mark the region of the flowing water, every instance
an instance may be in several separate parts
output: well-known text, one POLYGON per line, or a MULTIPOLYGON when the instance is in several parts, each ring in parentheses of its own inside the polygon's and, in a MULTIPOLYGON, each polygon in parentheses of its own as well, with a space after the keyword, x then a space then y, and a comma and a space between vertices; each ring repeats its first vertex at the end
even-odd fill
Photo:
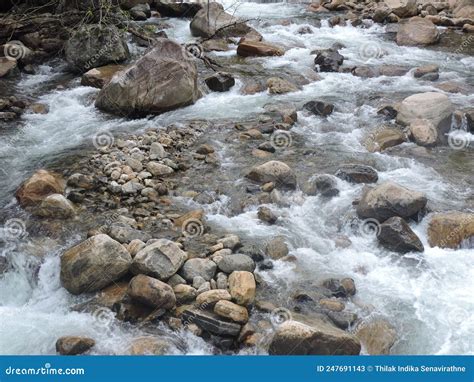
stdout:
MULTIPOLYGON (((24 75, 19 83, 7 85, 13 94, 33 95, 49 105, 50 113, 43 115, 24 114, 18 127, 11 127, 0 132, 0 157, 3 182, 0 187, 0 203, 3 208, 3 220, 19 219, 20 228, 29 218, 15 203, 13 193, 21 181, 33 170, 62 159, 91 145, 92 138, 98 131, 131 132, 191 119, 240 120, 262 113, 265 103, 288 100, 299 106, 312 99, 323 99, 336 105, 336 111, 327 119, 307 116, 300 112, 296 126, 291 131, 295 139, 311 151, 311 155, 295 157, 292 147, 278 154, 282 160, 288 159, 295 168, 314 173, 333 172, 340 163, 366 163, 378 169, 380 181, 391 180, 426 193, 432 210, 473 210, 474 136, 465 134, 471 145, 461 151, 446 147, 420 152, 414 144, 406 143, 390 154, 368 153, 363 143, 367 133, 378 128, 382 122, 375 112, 383 99, 394 103, 413 93, 436 90, 433 83, 416 80, 412 75, 363 79, 347 74, 323 73, 320 80, 303 86, 301 91, 273 97, 264 92, 251 95, 239 94, 244 82, 239 79, 230 92, 208 94, 191 106, 150 119, 126 120, 104 115, 94 108, 93 101, 96 89, 80 86, 79 81, 66 73, 63 65, 52 62, 42 66, 36 75, 24 75)), ((264 240, 277 234, 284 235, 298 261, 294 263, 276 262, 274 269, 260 273, 284 300, 298 286, 315 282, 327 277, 353 277, 359 290, 350 308, 364 317, 383 316, 395 325, 399 338, 392 350, 393 354, 474 354, 474 348, 474 250, 467 248, 454 250, 431 248, 427 242, 426 221, 411 225, 423 242, 426 251, 420 255, 397 256, 380 248, 373 237, 356 232, 346 223, 350 218, 353 200, 358 197, 362 186, 339 181, 340 194, 329 201, 295 192, 281 195, 284 203, 279 207, 273 206, 283 217, 277 226, 262 225, 256 217, 256 207, 237 215, 230 213, 229 197, 204 207, 210 223, 256 240, 264 240), (342 232, 353 241, 348 248, 336 248, 334 240, 342 232)), ((10 267, 0 278, 0 354, 54 354, 54 343, 59 336, 69 334, 91 336, 97 340, 96 353, 123 353, 129 340, 138 333, 138 329, 117 324, 114 320, 98 319, 90 314, 70 312, 70 307, 85 299, 71 296, 59 284, 59 253, 80 239, 71 231, 68 239, 59 243, 32 242, 26 234, 19 242, 8 240, 4 231, 0 255, 7 258, 10 267)), ((474 87, 474 57, 462 54, 462 50, 455 54, 432 50, 398 46, 387 37, 384 27, 376 25, 367 28, 339 27, 330 28, 323 19, 321 28, 312 27, 315 16, 305 13, 303 5, 283 3, 229 3, 224 4, 234 8, 236 14, 251 21, 265 40, 287 48, 285 56, 250 59, 257 73, 287 73, 312 78, 312 50, 341 42, 345 47, 340 51, 348 65, 369 65, 392 64, 414 67, 429 64, 440 65, 440 81, 453 80, 474 87), (314 33, 301 35, 296 30, 302 25, 308 25, 314 33), (285 26, 278 22, 282 17, 294 19, 295 23, 285 26)), ((228 184, 239 178, 243 159, 217 136, 209 140, 219 149, 222 169, 229 174, 228 184)), ((176 353, 206 354, 213 351, 204 341, 188 333, 177 333, 176 353)), ((183 43, 193 41, 189 28, 189 20, 169 19, 168 36, 183 43)), ((474 104, 472 90, 468 95, 447 93, 457 109, 474 104)), ((244 68, 233 51, 216 54, 223 63, 244 68)))

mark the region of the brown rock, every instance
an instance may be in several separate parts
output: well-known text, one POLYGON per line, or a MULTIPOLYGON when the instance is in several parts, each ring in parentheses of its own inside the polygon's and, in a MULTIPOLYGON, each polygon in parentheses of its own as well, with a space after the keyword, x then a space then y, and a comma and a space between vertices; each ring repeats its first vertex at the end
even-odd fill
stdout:
POLYGON ((374 135, 370 136, 366 143, 368 150, 372 152, 383 151, 391 147, 396 146, 406 141, 406 137, 401 130, 393 128, 385 128, 381 130, 376 131, 374 135))
POLYGON ((123 65, 118 65, 113 64, 91 69, 83 74, 81 81, 81 85, 95 87, 100 89, 109 83, 114 74, 122 70, 127 66, 123 65))
POLYGON ((129 349, 129 353, 132 355, 163 355, 167 353, 169 348, 169 344, 166 340, 156 337, 146 336, 145 336, 134 339, 132 342, 129 349))
POLYGON ((19 202, 22 207, 39 204, 42 201, 50 194, 63 194, 65 187, 65 182, 60 176, 45 170, 37 170, 30 178, 24 182, 16 192, 16 196, 19 202))
POLYGON ((237 304, 246 306, 254 302, 256 290, 256 285, 254 276, 251 272, 243 271, 233 271, 229 276, 228 281, 230 293, 233 299, 237 304))
POLYGON ((280 48, 270 44, 258 41, 244 40, 238 46, 237 50, 237 54, 242 57, 259 56, 281 56, 284 54, 284 50, 280 48))
POLYGON ((385 355, 390 354, 390 350, 397 338, 395 328, 390 323, 383 319, 372 320, 359 324, 355 332, 356 336, 361 342, 368 354, 373 355, 385 355))
POLYGON ((170 309, 176 305, 176 298, 173 290, 169 285, 154 278, 144 275, 136 275, 130 282, 127 294, 134 299, 146 305, 156 309, 162 308, 163 309, 170 309))
POLYGON ((437 246, 443 248, 457 248, 465 241, 470 240, 472 243, 472 238, 474 235, 474 213, 450 212, 446 212, 433 215, 428 226, 428 238, 429 244, 433 247, 437 246))
POLYGON ((196 299, 197 304, 201 305, 202 306, 209 307, 213 305, 218 301, 223 300, 231 300, 231 295, 227 290, 221 289, 215 289, 205 292, 204 292, 198 295, 196 299))
POLYGON ((61 355, 75 355, 82 354, 89 350, 95 345, 95 341, 92 339, 87 337, 73 336, 65 336, 58 339, 56 343, 56 352, 61 355))
POLYGON ((247 308, 238 305, 226 300, 222 300, 217 302, 214 308, 214 313, 222 317, 227 318, 235 322, 241 323, 245 323, 249 320, 247 308))
POLYGON ((401 23, 396 37, 398 45, 410 46, 429 45, 437 43, 439 39, 439 33, 435 25, 430 20, 419 17, 414 17, 405 22, 401 23))

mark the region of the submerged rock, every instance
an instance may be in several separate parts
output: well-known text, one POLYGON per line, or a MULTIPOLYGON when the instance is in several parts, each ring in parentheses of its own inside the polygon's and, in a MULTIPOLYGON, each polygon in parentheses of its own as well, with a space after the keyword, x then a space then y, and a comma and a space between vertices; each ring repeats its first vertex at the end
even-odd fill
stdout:
POLYGON ((343 64, 344 60, 344 56, 338 53, 338 51, 333 49, 326 49, 328 50, 319 51, 315 57, 314 64, 318 66, 320 72, 339 72, 339 67, 343 64))
POLYGON ((34 215, 46 218, 63 219, 67 219, 75 215, 75 211, 74 207, 70 201, 60 194, 50 194, 41 202, 40 206, 34 211, 34 215))
POLYGON ((312 196, 316 195, 320 195, 324 197, 333 197, 339 195, 339 191, 337 187, 337 182, 336 178, 332 175, 326 174, 320 174, 311 179, 308 183, 306 190, 306 194, 312 196))
POLYGON ((397 339, 397 334, 394 327, 390 323, 380 317, 379 319, 372 319, 368 321, 360 323, 356 328, 355 335, 361 342, 368 354, 373 355, 385 355, 390 354, 390 350, 397 339))
POLYGON ((212 75, 206 78, 205 81, 210 90, 221 92, 227 91, 235 85, 235 80, 233 76, 228 73, 220 72, 212 75))
POLYGON ((335 176, 352 183, 376 183, 378 180, 378 174, 376 170, 370 166, 357 164, 347 164, 342 166, 336 171, 335 176))

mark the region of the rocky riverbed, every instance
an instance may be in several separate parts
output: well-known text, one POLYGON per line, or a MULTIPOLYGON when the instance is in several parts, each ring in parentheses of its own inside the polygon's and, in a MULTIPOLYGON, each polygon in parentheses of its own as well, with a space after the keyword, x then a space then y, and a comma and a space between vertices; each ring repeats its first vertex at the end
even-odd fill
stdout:
POLYGON ((222 4, 172 4, 121 4, 126 12, 113 14, 108 25, 98 25, 96 19, 72 28, 82 9, 54 9, 25 25, 12 14, 3 23, 14 32, 15 40, 5 41, 0 69, 0 107, 2 172, 7 182, 2 185, 3 227, 0 263, 0 309, 6 323, 0 331, 6 354, 228 354, 467 354, 473 351, 469 335, 473 326, 470 278, 474 240, 473 167, 473 6, 468 2, 418 4, 414 1, 352 2, 335 0, 321 4, 258 3, 222 4), (65 12, 64 31, 50 37, 60 12, 65 12))

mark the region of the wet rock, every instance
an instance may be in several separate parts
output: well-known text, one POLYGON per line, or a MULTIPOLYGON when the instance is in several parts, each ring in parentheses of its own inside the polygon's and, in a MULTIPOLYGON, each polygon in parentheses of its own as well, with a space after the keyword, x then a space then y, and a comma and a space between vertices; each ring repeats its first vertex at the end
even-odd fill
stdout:
POLYGON ((123 276, 129 269, 132 260, 130 255, 120 243, 103 234, 99 234, 91 237, 79 244, 67 250, 61 257, 61 270, 60 277, 62 285, 72 294, 77 294, 96 291, 101 289, 123 276))
POLYGON ((310 101, 303 105, 303 108, 309 111, 315 115, 326 117, 332 113, 334 109, 334 105, 321 101, 310 101))
POLYGON ((275 260, 280 259, 288 255, 289 251, 288 247, 285 241, 285 237, 279 236, 270 240, 267 244, 265 248, 265 254, 275 260))
POLYGON ((243 254, 233 254, 231 255, 224 256, 218 261, 216 258, 217 265, 220 270, 226 273, 231 273, 235 271, 244 271, 253 272, 256 266, 254 261, 248 256, 243 254))
POLYGON ((400 129, 387 127, 377 131, 367 140, 366 145, 369 151, 374 152, 379 151, 383 151, 391 147, 393 147, 405 142, 407 139, 404 133, 400 129))
POLYGON ((197 258, 193 258, 186 261, 180 271, 180 275, 188 282, 192 282, 195 277, 198 276, 202 277, 205 281, 209 281, 213 278, 215 274, 217 269, 217 265, 213 261, 206 259, 197 258))
POLYGON ((305 34, 313 34, 313 32, 310 26, 300 26, 302 27, 298 28, 297 33, 302 35, 305 34))
POLYGON ((144 275, 137 275, 131 279, 127 292, 130 297, 142 303, 155 309, 172 309, 176 304, 176 298, 173 290, 169 285, 154 278, 144 275))
POLYGON ((462 30, 464 31, 462 32, 469 33, 474 33, 474 25, 468 24, 464 24, 462 30))
POLYGON ((314 64, 318 66, 320 72, 338 72, 340 67, 344 61, 344 57, 340 54, 339 54, 337 50, 332 49, 328 49, 323 51, 319 51, 315 57, 314 64))
MULTIPOLYGON (((322 281, 322 287, 330 291, 334 297, 347 298, 351 296, 355 295, 356 291, 354 280, 350 278, 345 278, 340 280, 334 278, 330 278, 322 281)), ((324 289, 322 292, 324 293, 324 289)))
POLYGON ((392 105, 384 105, 386 106, 382 106, 377 112, 378 115, 382 115, 386 117, 386 119, 392 120, 390 119, 395 119, 398 113, 398 109, 392 105))
POLYGON ((426 147, 431 147, 435 146, 438 141, 438 133, 437 129, 430 121, 418 119, 413 121, 409 126, 412 137, 416 144, 426 147))
POLYGON ((417 3, 416 0, 384 0, 384 4, 387 5, 391 12, 392 13, 401 18, 416 16, 418 13, 417 3))
POLYGON ((123 65, 110 64, 105 66, 100 67, 91 69, 85 73, 83 75, 81 79, 81 85, 85 86, 89 86, 101 89, 103 87, 110 81, 114 74, 124 69, 126 67, 123 65))
POLYGON ((237 48, 237 54, 242 57, 263 56, 280 56, 284 55, 284 50, 279 47, 275 46, 271 44, 258 41, 254 41, 245 39, 240 42, 237 48))
POLYGON ((182 317, 183 320, 186 325, 192 324, 196 325, 203 330, 217 335, 224 336, 237 337, 239 334, 242 326, 236 323, 229 322, 222 320, 219 316, 214 313, 196 309, 188 309, 183 312, 182 317))
POLYGON ((265 105, 264 108, 268 114, 273 115, 279 116, 283 123, 294 124, 297 120, 297 112, 296 108, 294 104, 290 103, 278 102, 280 103, 269 104, 265 105))
POLYGON ((152 161, 147 164, 146 168, 148 172, 149 172, 154 176, 158 177, 166 175, 168 175, 174 172, 174 170, 170 167, 166 165, 156 162, 152 161))
POLYGON ((264 184, 269 182, 273 182, 276 187, 290 188, 292 189, 296 188, 296 177, 292 169, 286 164, 282 162, 278 161, 270 161, 260 165, 254 166, 246 176, 250 179, 261 184, 264 184))
POLYGON ((197 70, 195 62, 186 53, 182 46, 168 39, 158 38, 153 49, 128 68, 116 74, 109 83, 104 86, 99 93, 95 104, 98 108, 111 113, 130 116, 145 116, 149 114, 158 114, 194 103, 200 96, 197 84, 197 70))
POLYGON ((361 348, 359 340, 354 336, 335 327, 321 320, 314 318, 300 318, 301 321, 291 320, 286 321, 279 325, 273 338, 270 344, 269 351, 269 355, 359 355, 361 348))
POLYGON ((95 180, 94 180, 93 176, 89 175, 79 174, 81 173, 76 173, 72 175, 67 179, 67 186, 74 188, 77 188, 86 190, 90 190, 95 188, 96 186, 95 180))
POLYGON ((189 303, 195 300, 197 295, 197 290, 193 287, 189 285, 183 284, 178 284, 173 287, 173 289, 177 302, 180 304, 184 304, 189 303))
POLYGON ((351 71, 353 75, 364 78, 372 78, 382 76, 392 77, 399 76, 404 76, 409 70, 409 68, 397 65, 381 65, 376 67, 367 67, 365 66, 357 67, 351 71))
POLYGON ((163 280, 167 280, 179 270, 187 258, 187 254, 183 251, 173 242, 166 239, 160 239, 155 242, 147 246, 137 253, 133 260, 131 271, 135 274, 140 274, 142 273, 163 280))
POLYGON ((409 46, 431 45, 437 43, 439 39, 439 33, 435 25, 430 21, 424 18, 418 17, 413 17, 406 22, 402 22, 397 33, 396 40, 398 45, 409 46))
POLYGON ((424 252, 424 247, 421 241, 405 221, 405 220, 399 217, 392 217, 380 225, 380 229, 377 235, 377 238, 380 244, 389 250, 400 253, 417 252, 424 252))
POLYGON ((145 20, 151 16, 151 12, 149 4, 145 3, 146 4, 138 4, 133 7, 129 10, 130 15, 133 20, 141 21, 145 20))
POLYGON ((107 234, 115 240, 121 243, 130 243, 135 239, 140 241, 141 243, 146 242, 152 238, 150 234, 147 233, 122 224, 114 224, 107 230, 107 234))
POLYGON ((441 138, 444 134, 448 132, 451 126, 451 120, 454 109, 453 105, 447 96, 443 94, 435 92, 429 92, 412 95, 406 98, 401 103, 396 121, 404 125, 409 125, 416 120, 420 119, 428 121, 435 126, 438 131, 438 137, 441 138))
POLYGON ((213 306, 216 302, 223 300, 228 300, 230 301, 232 297, 228 291, 224 289, 213 289, 215 290, 210 290, 202 293, 197 296, 196 303, 202 307, 209 307, 213 306))
POLYGON ((437 80, 439 77, 439 66, 437 65, 428 65, 420 67, 419 67, 415 69, 414 73, 413 73, 415 78, 416 78, 433 81, 437 80))
POLYGON ((123 61, 130 57, 128 47, 119 30, 114 25, 82 24, 73 34, 66 43, 65 48, 66 61, 70 64, 72 70, 79 72, 85 72, 93 68, 123 61))
POLYGON ((272 77, 267 80, 267 84, 268 90, 270 94, 283 94, 291 92, 294 92, 299 90, 297 86, 291 83, 290 82, 278 77, 272 77))
POLYGON ((467 126, 467 130, 474 134, 474 108, 467 110, 464 114, 464 115, 466 119, 467 126))
POLYGON ((467 243, 467 247, 473 248, 474 224, 474 213, 469 213, 457 212, 451 211, 453 212, 438 213, 432 216, 428 226, 428 239, 430 246, 444 248, 458 248, 463 243, 467 243))
POLYGON ((221 37, 238 36, 242 36, 251 31, 251 28, 242 21, 226 12, 220 3, 213 2, 207 4, 200 10, 196 14, 190 24, 190 28, 192 36, 208 38, 215 35, 221 37))
POLYGON ((56 352, 61 355, 75 355, 82 354, 86 352, 92 348, 95 344, 95 342, 92 338, 76 336, 66 336, 59 338, 56 342, 56 352))
POLYGON ((356 210, 359 217, 365 219, 371 218, 376 219, 380 222, 383 222, 391 217, 398 216, 405 218, 410 218, 422 210, 426 206, 427 200, 426 196, 420 192, 411 190, 390 181, 387 181, 373 188, 367 189, 363 192, 362 198, 357 206, 356 210))
POLYGON ((354 313, 343 311, 345 312, 337 312, 330 311, 326 312, 326 314, 337 327, 341 329, 346 330, 350 327, 355 323, 357 319, 357 315, 354 313))
POLYGON ((235 84, 235 80, 233 76, 228 73, 220 72, 212 75, 206 78, 205 81, 210 90, 214 91, 223 92, 230 90, 235 84))
POLYGON ((32 113, 37 114, 46 114, 49 112, 49 108, 48 105, 40 103, 34 103, 29 106, 29 109, 32 113))
POLYGON ((278 217, 270 208, 266 207, 259 207, 257 215, 260 220, 266 222, 270 224, 275 224, 278 218, 278 217))
POLYGON ((0 57, 0 78, 11 76, 17 73, 18 73, 17 65, 17 61, 14 59, 12 59, 4 57, 0 57))
POLYGON ((241 271, 236 271, 229 274, 228 280, 229 290, 233 301, 240 305, 246 306, 252 304, 255 298, 256 288, 256 284, 254 276, 251 272, 241 271))
POLYGON ((392 14, 392 9, 389 7, 384 3, 378 5, 374 12, 372 16, 373 21, 379 23, 380 23, 384 22, 387 17, 391 12, 392 14))
POLYGON ((169 349, 169 341, 157 337, 147 336, 143 336, 133 340, 128 351, 130 355, 164 355, 168 353, 169 349))
POLYGON ((60 194, 50 194, 41 202, 40 206, 34 211, 34 215, 46 218, 63 219, 67 219, 75 215, 74 207, 70 201, 60 194))
POLYGON ((320 195, 324 197, 333 197, 338 195, 339 191, 337 187, 337 181, 335 177, 331 175, 327 174, 322 174, 316 176, 309 180, 305 192, 306 194, 311 196, 320 195))
POLYGON ((326 309, 330 311, 336 312, 340 312, 344 310, 345 306, 343 302, 333 299, 322 299, 318 302, 321 308, 326 309))
POLYGON ((249 320, 248 312, 246 308, 225 300, 220 300, 222 301, 218 301, 214 307, 214 313, 224 318, 226 318, 238 323, 245 323, 249 320))
POLYGON ((213 39, 205 41, 201 44, 206 52, 215 51, 227 51, 229 50, 229 46, 228 42, 224 39, 217 38, 213 38, 213 39))
POLYGON ((390 323, 383 319, 379 318, 360 323, 356 329, 355 333, 356 337, 360 340, 367 353, 371 355, 385 355, 390 354, 390 350, 397 338, 397 335, 394 327, 390 323))
POLYGON ((222 244, 223 248, 232 249, 238 248, 241 244, 239 236, 238 236, 234 234, 229 234, 231 235, 226 235, 225 237, 218 240, 218 244, 222 244))
POLYGON ((63 194, 65 187, 65 182, 60 176, 45 170, 38 170, 27 180, 22 184, 16 192, 16 197, 22 207, 39 204, 42 201, 49 195, 54 194, 63 194))
POLYGON ((378 180, 378 175, 377 171, 373 168, 369 166, 357 164, 347 164, 343 165, 336 171, 335 176, 352 183, 376 183, 378 180))

